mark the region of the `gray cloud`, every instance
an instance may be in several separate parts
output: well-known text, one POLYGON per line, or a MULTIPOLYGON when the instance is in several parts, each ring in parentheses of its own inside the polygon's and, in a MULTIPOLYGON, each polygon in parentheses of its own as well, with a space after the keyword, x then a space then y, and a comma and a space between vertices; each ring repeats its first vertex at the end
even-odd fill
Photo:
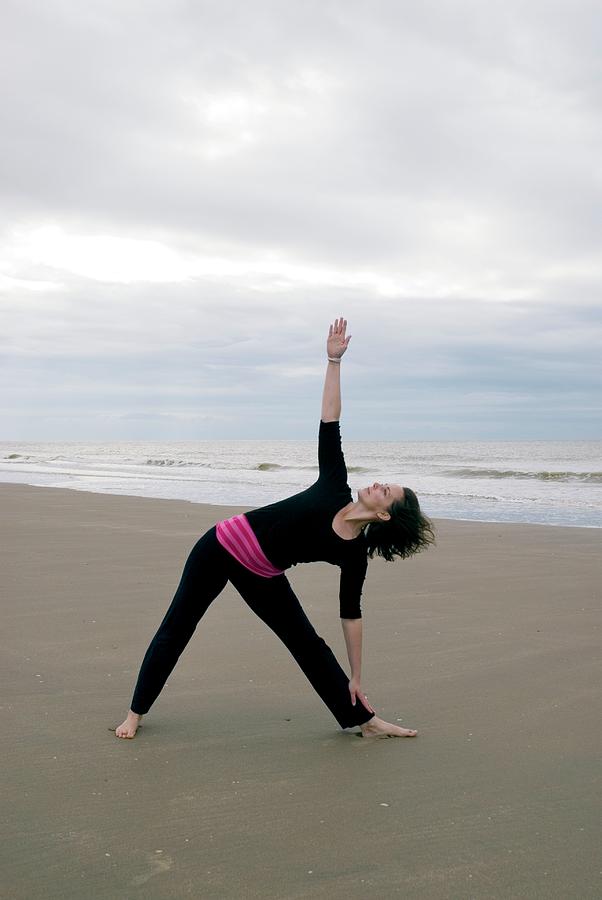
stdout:
POLYGON ((495 9, 476 2, 376 3, 85 3, 57 0, 41 5, 28 1, 3 5, 0 47, 5 70, 0 101, 5 128, 0 149, 0 349, 4 379, 16 385, 1 401, 5 437, 278 436, 312 434, 311 417, 319 403, 323 333, 328 321, 344 312, 354 334, 345 376, 356 436, 424 437, 591 437, 599 434, 600 261, 600 9, 591 2, 511 2, 495 9), (55 247, 34 236, 49 225, 65 237, 55 247))

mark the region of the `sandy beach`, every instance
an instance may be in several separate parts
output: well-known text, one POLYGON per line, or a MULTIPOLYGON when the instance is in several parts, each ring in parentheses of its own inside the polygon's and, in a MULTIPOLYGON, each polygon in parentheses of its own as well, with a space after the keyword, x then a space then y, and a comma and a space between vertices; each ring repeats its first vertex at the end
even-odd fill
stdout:
MULTIPOLYGON (((1 484, 3 830, 1 896, 15 900, 62 898, 330 898, 598 898, 602 893, 599 846, 600 794, 600 605, 602 530, 436 520, 438 546, 403 563, 371 562, 365 589, 363 686, 381 716, 420 730, 416 740, 367 740, 340 729, 279 642, 230 587, 214 602, 135 740, 121 742, 109 731, 125 717, 141 658, 174 593, 186 556, 199 535, 218 519, 241 510, 188 503, 1 484)), ((312 621, 343 663, 346 655, 338 615, 338 571, 324 563, 294 568, 288 575, 312 621)))

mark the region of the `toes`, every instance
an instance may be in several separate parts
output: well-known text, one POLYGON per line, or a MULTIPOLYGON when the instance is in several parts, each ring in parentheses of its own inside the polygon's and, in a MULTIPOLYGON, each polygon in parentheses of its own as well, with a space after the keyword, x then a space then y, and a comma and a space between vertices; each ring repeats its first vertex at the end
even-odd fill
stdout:
POLYGON ((126 725, 121 725, 114 729, 110 729, 114 732, 117 737, 124 739, 130 739, 135 737, 137 729, 135 727, 133 730, 129 727, 124 726, 126 725))

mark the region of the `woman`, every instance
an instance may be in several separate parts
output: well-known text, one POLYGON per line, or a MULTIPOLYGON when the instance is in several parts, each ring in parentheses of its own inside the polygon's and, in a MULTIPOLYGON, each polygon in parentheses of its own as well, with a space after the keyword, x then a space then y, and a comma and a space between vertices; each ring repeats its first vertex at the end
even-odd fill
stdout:
POLYGON ((362 625, 360 599, 368 561, 375 553, 391 561, 396 555, 404 558, 426 547, 434 538, 430 522, 421 512, 414 492, 398 485, 376 483, 359 491, 355 502, 350 491, 340 438, 340 363, 352 336, 346 337, 346 320, 340 318, 330 326, 327 342, 328 361, 324 389, 318 448, 319 478, 310 488, 290 498, 220 522, 199 539, 188 558, 175 597, 145 655, 126 720, 114 730, 118 738, 134 738, 142 716, 149 711, 208 606, 230 581, 248 604, 283 641, 342 728, 359 726, 364 736, 414 737, 418 732, 388 723, 377 716, 361 687, 362 625), (293 564, 324 560, 341 567, 340 614, 351 670, 350 681, 324 640, 319 637, 306 616, 283 571, 293 564))

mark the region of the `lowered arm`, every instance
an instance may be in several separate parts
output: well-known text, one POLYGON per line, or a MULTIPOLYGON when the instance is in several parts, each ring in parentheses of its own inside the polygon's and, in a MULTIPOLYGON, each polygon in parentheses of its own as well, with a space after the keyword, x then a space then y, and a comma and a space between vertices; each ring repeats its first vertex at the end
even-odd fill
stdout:
POLYGON ((350 619, 342 618, 341 622, 346 644, 348 657, 351 670, 351 677, 361 681, 362 638, 362 618, 350 619))

